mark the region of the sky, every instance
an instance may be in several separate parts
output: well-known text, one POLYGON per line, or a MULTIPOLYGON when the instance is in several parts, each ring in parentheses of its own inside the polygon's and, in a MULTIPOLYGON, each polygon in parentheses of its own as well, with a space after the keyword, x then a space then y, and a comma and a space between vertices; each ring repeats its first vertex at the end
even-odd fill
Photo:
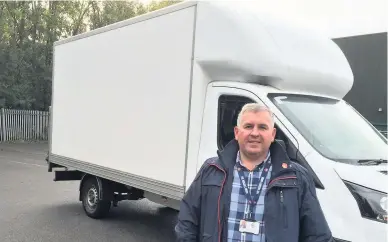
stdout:
MULTIPOLYGON (((294 22, 316 30, 321 33, 331 38, 366 34, 371 33, 384 32, 388 31, 388 0, 239 0, 239 4, 249 8, 274 14, 288 21, 294 22)), ((140 0, 143 2, 148 2, 152 0, 140 0)), ((237 0, 229 0, 234 2, 237 0)), ((221 1, 219 0, 211 0, 214 1, 221 1)))
POLYGON ((316 29, 320 32, 332 38, 379 32, 387 32, 388 28, 388 5, 386 0, 298 0, 248 0, 240 2, 248 7, 257 9, 278 15, 288 20, 316 29))

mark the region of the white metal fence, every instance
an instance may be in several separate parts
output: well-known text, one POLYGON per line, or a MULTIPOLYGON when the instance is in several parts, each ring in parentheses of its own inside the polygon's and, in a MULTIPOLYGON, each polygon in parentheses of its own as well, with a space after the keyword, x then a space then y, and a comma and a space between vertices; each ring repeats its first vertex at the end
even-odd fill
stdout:
POLYGON ((2 108, 0 111, 0 141, 47 141, 49 133, 49 112, 45 111, 26 110, 22 110, 6 109, 2 108))
MULTIPOLYGON (((0 111, 0 142, 9 141, 47 141, 49 137, 49 111, 23 110, 6 109, 2 108, 0 111)), ((384 135, 388 137, 386 126, 382 127, 377 125, 375 125, 378 130, 384 135)))

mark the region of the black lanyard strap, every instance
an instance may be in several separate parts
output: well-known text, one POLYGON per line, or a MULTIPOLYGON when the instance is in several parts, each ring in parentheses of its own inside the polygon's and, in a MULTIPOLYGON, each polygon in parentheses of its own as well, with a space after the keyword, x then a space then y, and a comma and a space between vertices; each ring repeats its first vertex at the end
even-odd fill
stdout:
POLYGON ((256 193, 255 193, 253 198, 249 192, 249 191, 246 180, 245 179, 244 173, 241 168, 237 169, 241 184, 242 184, 244 192, 245 195, 248 200, 249 206, 250 209, 248 218, 251 219, 252 217, 253 209, 256 205, 258 200, 259 200, 262 190, 262 188, 265 182, 269 169, 269 168, 271 164, 270 159, 269 157, 263 166, 263 169, 260 177, 259 182, 256 193))

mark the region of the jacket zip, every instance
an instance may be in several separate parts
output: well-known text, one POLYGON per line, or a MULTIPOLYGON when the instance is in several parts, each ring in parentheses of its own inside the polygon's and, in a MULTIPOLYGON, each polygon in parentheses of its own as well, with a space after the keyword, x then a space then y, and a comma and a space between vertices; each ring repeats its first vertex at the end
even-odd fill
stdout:
POLYGON ((218 199, 218 207, 217 205, 218 213, 218 225, 219 229, 218 234, 218 241, 221 242, 221 234, 222 230, 221 227, 220 210, 220 202, 222 193, 226 179, 226 174, 225 170, 219 167, 218 165, 214 164, 210 164, 210 166, 214 166, 220 170, 224 173, 224 178, 221 187, 218 199))
POLYGON ((287 220, 285 207, 284 200, 283 190, 284 189, 280 188, 280 198, 281 212, 281 216, 283 219, 283 227, 286 228, 287 226, 287 220))
MULTIPOLYGON (((285 213, 284 197, 282 187, 280 190, 280 198, 281 212, 281 216, 283 220, 284 224, 283 227, 286 227, 287 223, 285 213)), ((295 176, 279 176, 275 178, 268 184, 268 187, 265 193, 265 197, 271 188, 272 190, 272 187, 270 185, 274 183, 276 181, 281 180, 294 179, 298 178, 295 176)))

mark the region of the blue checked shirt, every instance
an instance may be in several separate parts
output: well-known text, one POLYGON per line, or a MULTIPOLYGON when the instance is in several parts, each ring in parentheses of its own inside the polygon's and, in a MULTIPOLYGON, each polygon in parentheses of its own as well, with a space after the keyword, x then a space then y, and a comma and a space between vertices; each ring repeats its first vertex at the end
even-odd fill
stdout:
POLYGON ((251 172, 243 166, 240 157, 240 152, 237 155, 232 188, 230 211, 228 219, 228 242, 234 242, 238 241, 245 242, 264 242, 265 240, 263 219, 264 207, 264 198, 266 189, 271 177, 272 165, 269 168, 265 182, 263 185, 261 194, 253 211, 252 219, 260 223, 260 227, 259 234, 247 233, 243 233, 239 232, 240 220, 244 220, 244 215, 249 213, 249 204, 244 192, 244 188, 240 181, 237 168, 242 168, 249 191, 253 198, 259 184, 259 180, 265 163, 268 159, 271 160, 269 152, 265 160, 251 172))

